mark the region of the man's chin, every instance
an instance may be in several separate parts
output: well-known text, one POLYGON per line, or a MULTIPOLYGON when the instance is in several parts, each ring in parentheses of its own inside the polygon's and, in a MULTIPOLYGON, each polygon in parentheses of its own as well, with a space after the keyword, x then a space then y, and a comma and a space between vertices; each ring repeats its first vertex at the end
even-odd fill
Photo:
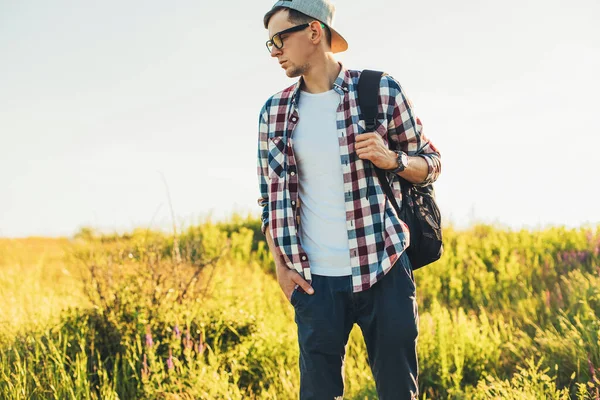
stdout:
POLYGON ((289 68, 285 69, 286 76, 290 78, 295 78, 300 76, 301 74, 301 73, 298 69, 294 68, 289 68))

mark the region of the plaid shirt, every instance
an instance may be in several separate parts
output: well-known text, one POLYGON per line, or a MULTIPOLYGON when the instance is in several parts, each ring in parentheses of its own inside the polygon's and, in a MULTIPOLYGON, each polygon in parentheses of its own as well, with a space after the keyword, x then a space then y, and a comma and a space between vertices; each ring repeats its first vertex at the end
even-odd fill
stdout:
MULTIPOLYGON (((353 292, 359 292, 368 289, 383 277, 391 268, 408 246, 410 240, 408 227, 399 217, 386 197, 369 160, 362 161, 355 153, 355 136, 365 132, 365 123, 362 119, 357 97, 357 85, 361 71, 347 70, 340 62, 341 70, 332 88, 341 96, 341 106, 337 111, 337 123, 340 158, 343 174, 347 227, 352 274, 353 292)), ((293 147, 293 132, 301 117, 298 112, 298 100, 302 78, 298 82, 269 98, 261 110, 259 118, 258 153, 257 167, 260 192, 259 205, 263 207, 261 228, 263 233, 268 229, 287 266, 296 270, 310 283, 311 277, 308 256, 301 246, 299 233, 301 200, 298 193, 299 175, 293 147)), ((421 122, 414 114, 411 103, 398 82, 389 75, 384 75, 380 81, 377 124, 376 129, 390 149, 405 151, 409 156, 420 155, 428 162, 428 174, 423 184, 435 182, 441 170, 440 154, 433 144, 424 136, 421 122)), ((402 195, 398 176, 390 171, 388 175, 392 190, 401 207, 402 195)))

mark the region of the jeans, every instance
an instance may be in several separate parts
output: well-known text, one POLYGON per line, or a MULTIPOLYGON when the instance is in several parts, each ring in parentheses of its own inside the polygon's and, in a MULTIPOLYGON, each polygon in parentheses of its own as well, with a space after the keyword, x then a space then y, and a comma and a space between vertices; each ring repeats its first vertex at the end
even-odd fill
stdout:
POLYGON ((343 376, 343 365, 346 345, 353 325, 357 323, 362 331, 367 350, 369 363, 375 381, 379 400, 405 400, 418 399, 418 363, 417 359, 418 315, 414 277, 408 256, 404 253, 382 280, 367 290, 356 293, 352 292, 351 276, 336 277, 312 275, 314 294, 310 295, 297 288, 292 292, 291 301, 295 311, 295 320, 298 329, 300 377, 300 400, 324 399, 329 400, 342 399, 344 389, 343 376))

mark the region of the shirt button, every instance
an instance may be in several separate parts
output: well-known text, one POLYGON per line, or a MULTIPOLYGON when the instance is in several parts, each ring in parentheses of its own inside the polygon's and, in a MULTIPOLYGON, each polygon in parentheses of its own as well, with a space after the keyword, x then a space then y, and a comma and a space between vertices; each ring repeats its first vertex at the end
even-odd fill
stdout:
POLYGON ((295 172, 293 171, 291 172, 290 173, 291 176, 295 176, 295 172))
POLYGON ((294 207, 296 203, 295 201, 291 201, 291 203, 294 207))
POLYGON ((306 261, 306 256, 302 256, 302 260, 305 261, 306 261))

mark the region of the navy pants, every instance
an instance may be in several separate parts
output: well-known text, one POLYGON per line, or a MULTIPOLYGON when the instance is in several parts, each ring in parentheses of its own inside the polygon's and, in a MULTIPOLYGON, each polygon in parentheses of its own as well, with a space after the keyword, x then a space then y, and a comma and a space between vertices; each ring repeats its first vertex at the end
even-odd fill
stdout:
POLYGON ((313 296, 295 288, 290 299, 295 311, 295 321, 298 328, 300 378, 300 400, 333 400, 342 398, 344 389, 342 364, 345 356, 345 346, 354 323, 358 324, 363 334, 368 354, 369 364, 375 380, 379 400, 408 400, 417 399, 418 389, 418 365, 416 348, 418 333, 418 313, 414 277, 408 256, 404 253, 385 276, 368 290, 352 293, 351 276, 336 277, 312 275, 312 285, 315 291, 313 296))

